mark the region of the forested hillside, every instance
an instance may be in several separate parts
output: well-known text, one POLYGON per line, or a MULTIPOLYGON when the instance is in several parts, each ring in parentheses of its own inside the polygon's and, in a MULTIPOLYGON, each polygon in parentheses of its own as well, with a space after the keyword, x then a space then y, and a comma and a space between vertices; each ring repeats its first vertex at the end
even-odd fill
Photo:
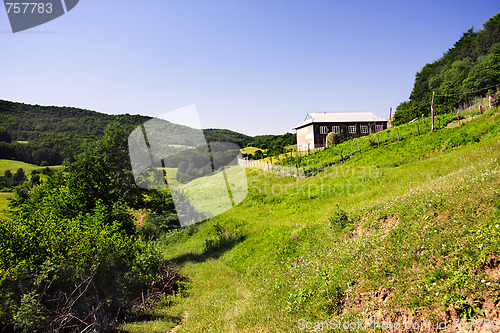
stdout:
POLYGON ((495 15, 485 23, 482 30, 476 31, 472 28, 465 33, 441 58, 434 62, 426 65, 416 75, 414 86, 408 101, 402 103, 398 106, 394 119, 394 124, 402 124, 422 115, 429 115, 433 92, 435 92, 435 112, 439 114, 446 113, 464 103, 472 100, 477 97, 495 93, 500 83, 500 13, 495 15))
MULTIPOLYGON (((82 152, 84 143, 90 141, 94 141, 103 136, 106 127, 116 116, 78 108, 32 105, 0 100, 0 159, 13 159, 39 165, 55 165, 60 164, 66 159, 73 159, 78 153, 82 152)), ((225 129, 204 129, 207 142, 220 141, 237 143, 241 148, 252 145, 265 149, 274 148, 278 150, 289 144, 295 143, 295 135, 288 133, 284 135, 269 135, 253 137, 225 129)), ((118 116, 124 127, 130 130, 150 119, 148 116, 124 114, 118 116)))
MULTIPOLYGON (((103 136, 106 127, 116 116, 78 108, 32 105, 0 100, 0 159, 14 159, 39 165, 43 164, 52 165, 61 164, 64 159, 73 157, 82 151, 83 142, 94 141, 103 136)), ((125 127, 135 126, 147 121, 150 117, 126 114, 119 117, 125 127)))

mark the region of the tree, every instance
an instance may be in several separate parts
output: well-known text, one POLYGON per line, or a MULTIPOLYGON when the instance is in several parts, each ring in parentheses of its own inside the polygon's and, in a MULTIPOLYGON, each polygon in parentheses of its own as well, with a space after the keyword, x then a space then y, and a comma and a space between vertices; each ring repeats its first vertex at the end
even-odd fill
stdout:
POLYGON ((118 119, 108 125, 105 132, 105 136, 92 144, 88 145, 84 152, 77 156, 76 160, 69 168, 68 184, 74 194, 76 195, 78 204, 83 212, 90 212, 95 206, 99 200, 105 206, 111 206, 115 203, 120 202, 124 203, 133 208, 142 208, 144 205, 144 194, 146 190, 142 189, 136 185, 132 171, 128 151, 128 133, 118 119))
POLYGON ((19 168, 13 176, 13 178, 12 176, 15 185, 19 185, 23 183, 23 182, 27 180, 26 174, 22 168, 19 168))
POLYGON ((262 151, 260 150, 256 150, 254 154, 253 155, 253 159, 257 160, 265 158, 264 157, 264 155, 262 151))
POLYGON ((3 128, 0 128, 0 142, 2 142, 11 143, 12 139, 8 132, 3 128))

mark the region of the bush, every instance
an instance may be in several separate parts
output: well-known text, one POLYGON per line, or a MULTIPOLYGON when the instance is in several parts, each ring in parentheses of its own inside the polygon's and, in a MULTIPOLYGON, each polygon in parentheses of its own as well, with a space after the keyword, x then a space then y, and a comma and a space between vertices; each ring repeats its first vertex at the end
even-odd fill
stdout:
POLYGON ((333 209, 330 218, 329 216, 329 221, 331 225, 332 228, 342 228, 346 227, 349 222, 348 216, 346 212, 339 207, 337 203, 334 209, 333 209))
POLYGON ((460 133, 460 134, 452 136, 445 143, 446 148, 451 148, 460 146, 465 145, 470 142, 478 142, 479 140, 478 138, 474 136, 467 133, 460 133))
POLYGON ((335 145, 341 143, 342 139, 342 137, 340 133, 329 132, 327 135, 326 140, 326 147, 330 147, 335 145))
POLYGON ((170 213, 166 213, 162 215, 151 214, 147 214, 142 225, 137 230, 145 237, 149 239, 156 239, 164 234, 168 233, 170 231, 180 228, 179 222, 176 214, 170 213))
POLYGON ((243 228, 243 224, 238 221, 229 221, 223 224, 219 220, 215 220, 215 222, 213 226, 215 234, 215 238, 205 240, 205 252, 216 252, 224 248, 227 248, 244 239, 243 228))

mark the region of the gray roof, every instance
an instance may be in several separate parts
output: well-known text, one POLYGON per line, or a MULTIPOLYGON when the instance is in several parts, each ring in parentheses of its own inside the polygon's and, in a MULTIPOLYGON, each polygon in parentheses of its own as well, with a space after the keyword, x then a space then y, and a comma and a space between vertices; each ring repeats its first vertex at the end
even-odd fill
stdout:
POLYGON ((388 121, 370 112, 353 112, 335 113, 331 113, 323 112, 321 113, 308 113, 306 117, 302 123, 295 127, 297 129, 308 125, 314 123, 331 123, 354 122, 373 122, 388 121))

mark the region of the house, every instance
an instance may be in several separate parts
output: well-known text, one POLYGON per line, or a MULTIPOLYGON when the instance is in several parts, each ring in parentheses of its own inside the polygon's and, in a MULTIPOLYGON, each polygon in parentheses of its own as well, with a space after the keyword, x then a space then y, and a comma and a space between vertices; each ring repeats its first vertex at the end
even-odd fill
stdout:
POLYGON ((340 133, 344 139, 352 137, 358 137, 381 131, 387 128, 388 121, 377 116, 370 112, 331 113, 324 112, 322 113, 308 113, 303 122, 296 127, 297 143, 297 147, 298 151, 302 151, 326 146, 326 137, 329 132, 340 133))

